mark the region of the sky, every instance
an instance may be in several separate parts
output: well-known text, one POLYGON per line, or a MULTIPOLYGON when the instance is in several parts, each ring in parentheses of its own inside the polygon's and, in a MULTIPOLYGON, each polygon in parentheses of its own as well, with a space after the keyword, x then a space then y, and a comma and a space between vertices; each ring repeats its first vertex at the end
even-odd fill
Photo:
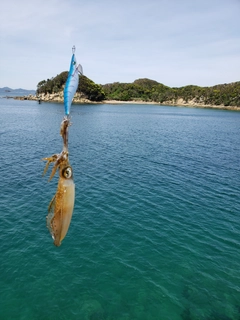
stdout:
POLYGON ((171 87, 179 87, 191 84, 202 86, 210 86, 218 84, 240 81, 240 0, 106 0, 8 0, 0 2, 0 87, 35 89, 40 81, 54 77, 58 74, 69 69, 73 45, 75 45, 77 62, 82 64, 85 75, 96 83, 101 84, 116 82, 131 82, 140 78, 150 78, 171 87))

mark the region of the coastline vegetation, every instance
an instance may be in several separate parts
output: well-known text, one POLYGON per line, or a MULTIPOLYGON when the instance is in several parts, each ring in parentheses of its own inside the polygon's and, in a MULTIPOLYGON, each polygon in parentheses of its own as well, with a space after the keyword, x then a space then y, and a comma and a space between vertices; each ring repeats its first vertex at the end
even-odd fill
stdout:
MULTIPOLYGON (((105 99, 105 94, 101 86, 95 83, 84 75, 82 75, 78 85, 77 92, 81 94, 83 98, 87 99, 91 101, 101 101, 105 99)), ((41 94, 42 93, 46 94, 48 93, 50 94, 62 92, 68 76, 68 73, 69 72, 65 71, 53 78, 45 80, 40 81, 37 86, 37 95, 41 94)))
MULTIPOLYGON (((221 84, 210 87, 202 87, 194 85, 189 85, 177 88, 178 87, 169 87, 156 81, 144 78, 136 80, 132 83, 122 83, 118 82, 102 85, 97 84, 85 76, 83 75, 79 83, 77 91, 82 97, 91 101, 115 100, 120 101, 138 101, 162 103, 168 102, 175 103, 181 99, 186 103, 192 101, 196 104, 207 105, 222 105, 227 106, 240 107, 240 81, 227 84, 221 84)), ((37 94, 48 94, 62 92, 68 75, 68 71, 65 71, 55 77, 50 79, 40 81, 37 86, 37 94)))
POLYGON ((177 102, 180 98, 187 103, 194 100, 195 103, 210 105, 240 106, 240 81, 228 84, 222 84, 210 87, 203 87, 192 85, 190 85, 178 88, 174 87, 172 88, 152 80, 146 79, 139 79, 131 83, 115 83, 103 85, 102 87, 106 95, 107 99, 127 101, 136 100, 141 100, 149 102, 155 102, 159 103, 170 102, 177 102))

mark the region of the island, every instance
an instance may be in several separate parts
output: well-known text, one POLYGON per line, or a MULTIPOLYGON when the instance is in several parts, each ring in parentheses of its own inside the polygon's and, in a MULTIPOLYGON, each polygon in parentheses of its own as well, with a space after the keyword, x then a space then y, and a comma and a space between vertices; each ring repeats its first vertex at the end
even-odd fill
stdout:
MULTIPOLYGON (((240 111, 240 81, 227 84, 220 84, 209 87, 202 87, 194 85, 189 85, 181 87, 170 87, 151 79, 144 78, 138 79, 131 83, 124 83, 116 82, 102 85, 96 83, 84 75, 82 75, 73 102, 80 103, 144 103, 165 105, 186 106, 217 108, 231 110, 236 110, 240 111)), ((63 94, 64 86, 69 72, 65 71, 55 77, 45 80, 40 81, 37 86, 36 95, 30 95, 27 97, 17 97, 15 98, 43 101, 63 102, 63 94)))

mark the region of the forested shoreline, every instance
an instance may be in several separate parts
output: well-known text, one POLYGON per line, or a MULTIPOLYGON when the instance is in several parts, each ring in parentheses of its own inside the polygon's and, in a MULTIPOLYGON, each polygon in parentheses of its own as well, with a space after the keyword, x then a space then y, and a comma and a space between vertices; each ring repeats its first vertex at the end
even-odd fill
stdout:
MULTIPOLYGON (((79 99, 88 100, 94 102, 98 102, 111 100, 120 101, 140 101, 157 103, 184 104, 208 106, 240 107, 240 81, 227 84, 220 84, 209 87, 202 87, 194 85, 190 85, 181 87, 169 87, 156 81, 144 78, 142 79, 138 79, 131 83, 124 83, 116 82, 103 85, 97 84, 93 81, 85 76, 81 76, 77 91, 77 95, 79 99)), ((65 71, 55 77, 50 79, 40 81, 37 86, 37 96, 41 96, 53 94, 62 96, 63 89, 69 72, 65 71)))

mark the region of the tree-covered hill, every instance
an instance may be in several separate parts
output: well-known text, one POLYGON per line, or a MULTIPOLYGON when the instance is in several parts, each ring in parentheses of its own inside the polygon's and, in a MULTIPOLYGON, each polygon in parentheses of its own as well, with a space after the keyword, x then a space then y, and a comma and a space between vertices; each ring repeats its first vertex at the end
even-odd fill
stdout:
POLYGON ((101 85, 106 95, 106 99, 111 100, 117 100, 128 101, 135 100, 150 101, 154 101, 159 102, 158 99, 159 94, 165 92, 169 91, 170 88, 153 80, 147 79, 139 79, 131 83, 122 83, 116 82, 111 84, 101 85))
MULTIPOLYGON (((91 80, 85 76, 83 74, 80 79, 77 91, 79 93, 85 98, 91 101, 101 101, 105 99, 105 94, 100 85, 96 84, 91 80)), ((37 86, 37 94, 41 94, 42 93, 46 94, 48 93, 50 94, 55 93, 62 92, 67 79, 68 73, 69 72, 65 71, 53 78, 45 80, 40 81, 37 86)))
POLYGON ((131 83, 121 83, 117 82, 111 84, 101 85, 106 95, 106 99, 110 99, 127 101, 136 100, 150 101, 160 103, 169 102, 176 103, 180 98, 187 103, 190 101, 194 101, 194 103, 209 105, 240 106, 240 81, 228 84, 222 84, 211 87, 203 87, 191 85, 178 88, 174 87, 173 88, 169 87, 150 79, 139 79, 131 83))
MULTIPOLYGON (((82 74, 77 91, 82 97, 92 101, 112 100, 127 101, 144 101, 149 102, 179 104, 180 102, 185 103, 190 103, 202 105, 223 105, 225 106, 240 107, 240 81, 228 84, 221 84, 210 87, 203 87, 192 85, 185 86, 180 88, 174 87, 169 87, 156 81, 144 78, 135 80, 133 83, 122 83, 118 82, 102 85, 97 84, 82 74)), ((40 81, 37 86, 37 94, 43 93, 48 94, 62 92, 69 72, 65 71, 55 77, 50 79, 40 81)))

